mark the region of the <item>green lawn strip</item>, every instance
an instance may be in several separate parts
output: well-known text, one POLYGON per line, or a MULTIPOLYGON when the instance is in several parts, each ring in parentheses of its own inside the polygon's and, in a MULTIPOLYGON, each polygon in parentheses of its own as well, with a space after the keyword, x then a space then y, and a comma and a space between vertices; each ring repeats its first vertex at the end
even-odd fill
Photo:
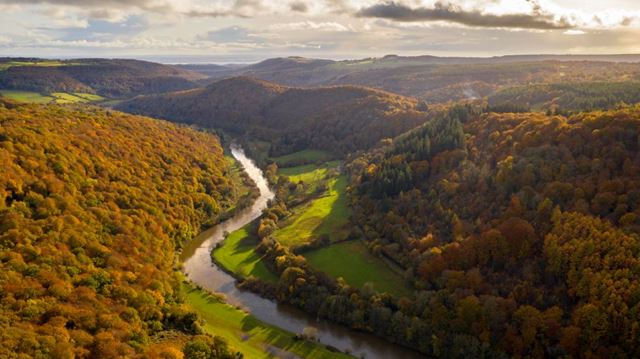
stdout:
POLYGON ((322 196, 302 206, 293 209, 293 215, 285 221, 282 227, 274 232, 274 237, 284 245, 290 246, 307 242, 314 238, 318 238, 322 236, 328 236, 330 240, 335 241, 346 238, 348 230, 346 228, 351 211, 346 202, 346 194, 347 180, 345 176, 341 175, 336 178, 329 180, 327 192, 322 196))
POLYGON ((318 359, 329 358, 352 358, 346 354, 332 352, 320 344, 294 339, 294 334, 277 327, 270 325, 259 320, 247 313, 232 306, 222 302, 205 292, 190 285, 185 285, 186 303, 205 320, 204 330, 213 335, 218 335, 226 338, 232 347, 242 352, 246 358, 273 358, 274 347, 279 348, 274 351, 283 350, 304 358, 318 359))
POLYGON ((71 65, 71 63, 64 63, 60 61, 56 60, 45 60, 41 61, 12 61, 0 62, 0 70, 6 70, 11 67, 20 66, 27 66, 48 67, 55 67, 62 66, 71 65))
POLYGON ((105 98, 99 95, 87 93, 73 93, 73 95, 86 100, 89 102, 96 102, 105 100, 105 98))
POLYGON ((89 102, 87 99, 80 97, 70 93, 62 92, 54 92, 50 94, 50 95, 55 98, 55 102, 59 104, 76 103, 84 103, 89 102))
POLYGON ((6 98, 16 101, 20 102, 39 103, 47 103, 51 102, 55 99, 50 96, 42 95, 41 93, 29 91, 11 90, 0 90, 0 96, 6 98))
POLYGON ((311 194, 315 192, 319 183, 326 178, 328 171, 338 167, 341 161, 331 161, 321 164, 322 165, 311 164, 293 167, 279 169, 278 172, 279 175, 288 177, 289 181, 293 183, 298 183, 301 181, 307 185, 307 193, 311 194))
POLYGON ((361 242, 357 240, 352 240, 335 244, 305 253, 303 254, 311 266, 316 269, 322 271, 335 278, 342 277, 349 284, 361 288, 368 282, 372 284, 375 291, 382 292, 387 292, 395 296, 404 296, 408 297, 412 296, 411 290, 405 285, 401 276, 391 270, 382 259, 376 257, 368 251, 365 245, 361 242))
POLYGON ((327 160, 330 156, 330 154, 324 151, 307 149, 282 156, 270 158, 275 162, 281 167, 285 167, 292 164, 307 162, 311 162, 322 161, 327 160))
POLYGON ((258 238, 254 235, 258 221, 254 221, 240 229, 229 234, 220 247, 214 249, 213 254, 215 261, 223 267, 239 276, 244 277, 253 276, 269 282, 277 282, 278 278, 265 265, 258 253, 255 252, 255 248, 258 243, 258 238))
POLYGON ((79 93, 55 92, 48 95, 44 95, 38 92, 17 90, 0 90, 0 96, 21 102, 38 103, 49 103, 54 102, 59 104, 78 103, 85 103, 99 101, 103 99, 101 96, 91 94, 79 93))

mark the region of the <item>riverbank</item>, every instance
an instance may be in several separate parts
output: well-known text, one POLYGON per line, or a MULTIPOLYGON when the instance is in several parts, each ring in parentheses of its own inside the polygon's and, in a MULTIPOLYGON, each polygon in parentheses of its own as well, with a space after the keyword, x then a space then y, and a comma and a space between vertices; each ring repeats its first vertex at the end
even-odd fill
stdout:
POLYGON ((209 334, 224 337, 234 349, 241 351, 248 358, 271 358, 275 357, 286 358, 296 357, 317 359, 342 358, 351 358, 349 355, 331 350, 321 344, 313 342, 297 339, 294 334, 272 325, 265 323, 245 312, 221 301, 217 298, 201 289, 196 288, 189 282, 183 284, 183 290, 185 294, 185 301, 189 308, 198 313, 205 321, 203 328, 209 334))

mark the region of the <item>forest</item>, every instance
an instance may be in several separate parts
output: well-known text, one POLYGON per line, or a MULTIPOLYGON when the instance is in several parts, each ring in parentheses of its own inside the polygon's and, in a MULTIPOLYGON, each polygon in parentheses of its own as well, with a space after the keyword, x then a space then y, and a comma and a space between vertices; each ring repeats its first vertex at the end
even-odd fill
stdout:
POLYGON ((191 352, 217 353, 214 358, 238 357, 221 338, 203 335, 198 317, 183 304, 182 278, 174 268, 176 251, 206 225, 210 225, 241 199, 238 185, 230 180, 228 164, 216 136, 165 122, 92 107, 31 105, 2 101, 0 105, 0 162, 2 166, 0 183, 0 357, 91 358, 132 357, 179 358, 191 352), (168 341, 162 333, 174 333, 168 341))
POLYGON ((197 81, 207 77, 204 75, 184 69, 150 62, 137 60, 83 59, 66 60, 60 61, 55 60, 0 58, 0 89, 30 91, 45 94, 60 92, 96 94, 108 98, 126 98, 138 95, 190 89, 198 87, 197 81))
POLYGON ((426 330, 420 337, 433 339, 432 343, 416 342, 424 352, 434 355, 474 356, 499 355, 518 356, 633 357, 639 354, 640 346, 634 333, 639 324, 635 313, 640 310, 637 267, 639 233, 640 107, 632 107, 611 111, 584 112, 568 117, 538 113, 494 113, 468 107, 455 107, 438 115, 423 126, 393 140, 388 145, 357 158, 348 167, 354 190, 354 222, 362 228, 370 249, 406 268, 405 277, 419 292, 414 300, 406 300, 400 314, 409 315, 401 340, 410 343, 412 330, 426 330))
POLYGON ((499 91, 488 98, 488 105, 491 110, 498 112, 529 112, 530 110, 543 111, 551 113, 562 113, 611 109, 626 105, 632 105, 640 102, 640 84, 636 82, 578 82, 574 83, 557 83, 541 85, 519 86, 499 91))
POLYGON ((340 62, 298 57, 272 59, 248 66, 194 65, 171 66, 132 60, 44 60, 24 58, 0 59, 0 95, 22 101, 0 100, 0 357, 75 358, 233 358, 283 356, 320 358, 347 357, 352 353, 325 344, 314 326, 290 332, 189 280, 181 255, 201 232, 251 206, 260 192, 227 148, 240 144, 263 172, 273 193, 243 226, 219 233, 220 241, 204 247, 206 263, 222 269, 238 287, 289 308, 293 306, 315 320, 341 325, 355 333, 381 338, 418 356, 462 358, 493 357, 631 358, 640 356, 640 103, 638 63, 497 58, 486 59, 389 56, 340 62))
POLYGON ((269 155, 277 156, 307 149, 324 150, 342 156, 348 153, 369 148, 383 138, 396 136, 424 122, 425 111, 416 100, 385 92, 362 87, 350 86, 325 87, 309 89, 291 88, 246 77, 235 77, 218 81, 204 88, 160 95, 139 97, 119 104, 117 108, 124 111, 210 128, 222 129, 238 137, 248 138, 252 141, 264 141, 270 144, 269 155))

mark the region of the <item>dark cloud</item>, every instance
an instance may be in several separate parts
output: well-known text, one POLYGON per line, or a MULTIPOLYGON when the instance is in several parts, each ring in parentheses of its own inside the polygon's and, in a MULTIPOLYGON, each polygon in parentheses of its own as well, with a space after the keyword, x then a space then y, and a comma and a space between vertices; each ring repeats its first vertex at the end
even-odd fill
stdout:
POLYGON ((295 1, 291 3, 290 4, 290 8, 292 11, 304 13, 308 11, 308 6, 305 2, 301 1, 295 1))
POLYGON ((455 5, 438 2, 431 8, 423 7, 413 8, 394 2, 378 4, 359 10, 356 15, 360 17, 380 18, 403 22, 440 21, 447 21, 473 27, 502 28, 543 29, 568 29, 574 27, 566 19, 556 20, 552 15, 544 14, 535 2, 534 14, 511 14, 499 15, 482 13, 478 10, 467 11, 455 5))

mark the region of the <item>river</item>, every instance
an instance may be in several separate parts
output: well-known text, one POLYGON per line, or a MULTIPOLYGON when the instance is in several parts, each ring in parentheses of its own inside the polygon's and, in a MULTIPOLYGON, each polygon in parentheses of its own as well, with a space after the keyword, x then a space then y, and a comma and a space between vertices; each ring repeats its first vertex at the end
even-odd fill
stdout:
POLYGON ((252 206, 240 211, 233 217, 201 233, 193 240, 186 245, 181 255, 184 271, 191 281, 210 291, 225 294, 228 303, 242 308, 264 322, 280 327, 294 333, 300 333, 304 327, 311 326, 318 328, 320 342, 348 352, 357 357, 386 359, 391 358, 418 358, 422 357, 415 352, 388 342, 372 335, 353 331, 345 327, 324 320, 320 320, 294 307, 277 303, 259 296, 251 292, 237 289, 234 278, 216 266, 212 261, 210 253, 217 243, 223 240, 225 231, 230 233, 244 226, 259 217, 269 201, 274 196, 262 172, 240 147, 231 146, 231 151, 234 158, 241 163, 248 175, 257 184, 260 194, 252 206))

